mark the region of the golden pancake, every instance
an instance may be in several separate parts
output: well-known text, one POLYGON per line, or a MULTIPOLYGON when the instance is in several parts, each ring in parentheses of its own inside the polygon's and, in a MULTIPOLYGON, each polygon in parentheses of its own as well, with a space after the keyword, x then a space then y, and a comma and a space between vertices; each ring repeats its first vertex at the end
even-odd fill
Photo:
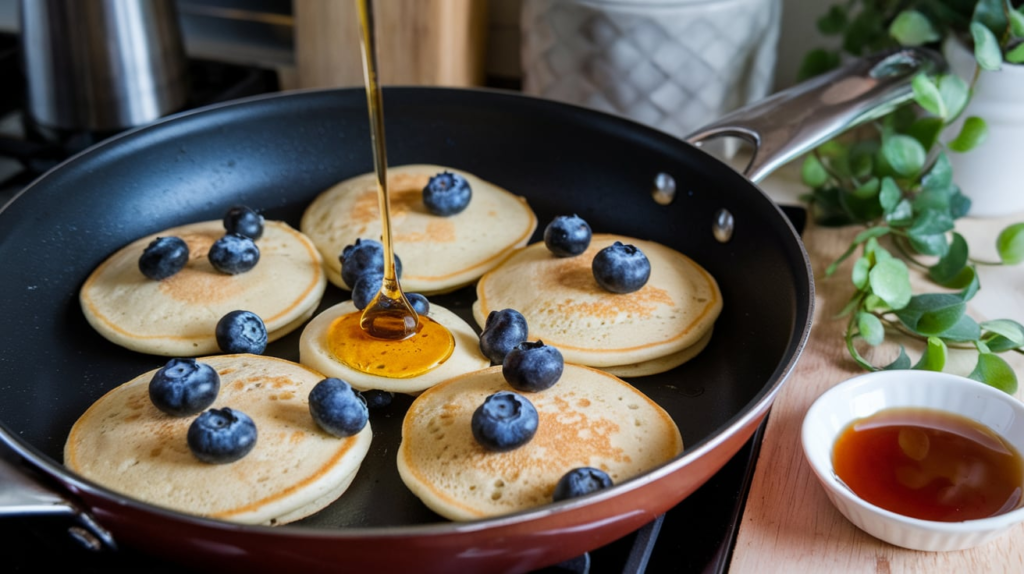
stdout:
POLYGON ((403 421, 402 440, 397 457, 399 473, 409 489, 436 513, 453 520, 470 520, 502 515, 550 503, 556 482, 572 468, 588 466, 604 470, 616 484, 662 465, 681 453, 684 445, 673 419, 659 406, 626 382, 599 370, 566 364, 561 378, 553 387, 538 393, 520 393, 531 401, 539 413, 538 431, 528 443, 510 452, 490 452, 477 443, 471 431, 471 416, 484 399, 497 391, 512 391, 498 366, 459 377, 427 390, 412 403, 403 421))
POLYGON ((260 250, 260 260, 251 270, 235 275, 218 272, 207 259, 208 248, 225 233, 222 222, 218 220, 179 226, 135 241, 116 252, 94 270, 80 291, 80 303, 87 321, 108 340, 134 351, 174 357, 195 356, 220 352, 215 336, 215 327, 220 318, 234 310, 250 310, 264 321, 270 342, 298 328, 315 310, 325 290, 326 282, 319 254, 311 242, 300 233, 283 222, 266 221, 263 235, 256 243, 260 250), (146 278, 139 270, 138 258, 153 239, 177 235, 189 246, 190 258, 184 269, 161 281, 146 278))
POLYGON ((722 308, 722 297, 715 279, 698 264, 680 253, 657 243, 609 234, 595 234, 588 249, 577 257, 555 258, 541 241, 518 251, 479 280, 473 311, 476 320, 482 327, 491 311, 509 308, 518 310, 527 319, 530 340, 540 340, 559 349, 567 362, 597 367, 634 365, 678 353, 698 343, 712 327, 722 308), (651 277, 641 290, 625 294, 608 292, 598 285, 592 274, 591 265, 594 255, 616 241, 636 245, 651 262, 651 277))
POLYGON ((300 338, 300 362, 329 376, 342 379, 358 390, 369 390, 373 389, 399 393, 416 394, 444 380, 489 366, 491 362, 483 356, 479 349, 479 338, 471 326, 451 311, 431 302, 428 317, 447 328, 455 340, 455 347, 451 355, 444 363, 422 375, 410 378, 393 378, 365 373, 354 369, 340 362, 331 351, 328 341, 328 332, 335 320, 351 313, 359 312, 352 301, 345 301, 321 312, 305 327, 300 338))
POLYGON ((148 387, 155 369, 109 391, 89 408, 74 425, 65 446, 64 464, 75 472, 114 491, 156 505, 191 514, 249 524, 282 524, 310 515, 334 501, 350 484, 369 448, 372 434, 369 424, 358 434, 342 439, 322 431, 309 414, 308 394, 324 376, 300 365, 280 359, 254 355, 221 355, 197 359, 212 366, 220 375, 221 388, 212 408, 230 407, 249 415, 256 424, 258 436, 255 448, 240 460, 226 464, 210 464, 199 461, 190 451, 185 434, 196 416, 174 417, 159 411, 149 400, 148 387))
POLYGON ((616 376, 624 378, 630 378, 648 376, 664 372, 672 369, 687 362, 697 356, 709 344, 714 329, 710 329, 699 341, 693 345, 675 353, 643 362, 634 364, 603 367, 601 369, 616 376))
MULTIPOLYGON (((513 250, 526 244, 538 224, 536 218, 524 199, 466 172, 436 165, 406 165, 389 167, 388 176, 394 248, 403 265, 401 281, 405 291, 429 294, 447 292, 471 283, 496 265, 513 250), (455 215, 443 217, 430 214, 422 203, 422 191, 431 177, 445 171, 464 176, 472 188, 472 198, 465 210, 455 215)), ((342 182, 319 195, 307 208, 299 228, 310 237, 322 254, 328 278, 335 285, 348 290, 341 278, 339 256, 345 246, 354 244, 357 239, 381 240, 381 226, 375 173, 368 173, 342 182)))

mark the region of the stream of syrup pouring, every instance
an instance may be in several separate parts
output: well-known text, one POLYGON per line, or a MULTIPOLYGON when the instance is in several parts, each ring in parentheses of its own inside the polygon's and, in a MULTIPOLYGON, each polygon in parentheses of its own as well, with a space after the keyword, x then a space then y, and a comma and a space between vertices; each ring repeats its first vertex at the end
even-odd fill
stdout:
POLYGON ((401 289, 395 267, 387 177, 387 166, 382 99, 377 70, 376 49, 372 0, 356 0, 362 37, 361 47, 380 211, 382 222, 382 243, 384 251, 384 276, 380 291, 363 311, 340 317, 332 324, 329 334, 329 342, 332 352, 346 365, 362 372, 393 378, 408 378, 422 374, 438 366, 450 357, 454 349, 454 338, 446 328, 428 317, 418 316, 401 289))

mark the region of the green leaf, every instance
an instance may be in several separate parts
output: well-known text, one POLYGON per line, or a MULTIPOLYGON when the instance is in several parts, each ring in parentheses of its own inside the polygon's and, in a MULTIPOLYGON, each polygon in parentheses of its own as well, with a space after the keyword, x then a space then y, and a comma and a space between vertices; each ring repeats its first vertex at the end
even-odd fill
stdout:
POLYGON ((870 140, 863 140, 855 143, 850 147, 848 157, 848 168, 852 176, 859 179, 870 177, 874 169, 874 157, 878 150, 878 145, 876 141, 870 140))
POLYGON ((817 20, 817 28, 825 36, 841 34, 845 29, 847 25, 847 13, 845 8, 840 5, 833 5, 826 14, 817 20))
POLYGON ((918 370, 925 370, 941 372, 945 365, 947 357, 947 347, 943 341, 937 337, 929 337, 927 340, 927 346, 918 363, 912 368, 918 370))
POLYGON ((884 312, 890 309, 887 303, 875 294, 869 294, 864 300, 864 309, 870 312, 884 312))
POLYGON ((945 234, 954 228, 953 220, 948 214, 935 210, 926 210, 919 215, 911 227, 907 231, 911 245, 918 253, 943 257, 948 253, 949 245, 945 234))
POLYGON ((1009 265, 1015 265, 1024 260, 1024 222, 1011 225, 1004 229, 999 235, 996 242, 997 251, 1002 262, 1009 265))
POLYGON ((868 276, 870 269, 870 261, 865 257, 860 257, 854 264, 851 274, 851 281, 858 290, 863 290, 868 284, 868 276))
POLYGON ((980 323, 980 327, 986 331, 999 335, 1007 339, 1016 346, 1024 345, 1024 326, 1012 320, 1006 319, 997 319, 980 323))
POLYGON ((919 172, 924 165, 926 158, 926 151, 919 141, 912 137, 904 135, 895 135, 885 139, 882 148, 882 153, 887 161, 897 173, 903 176, 910 176, 919 172))
POLYGON ((800 81, 806 80, 832 70, 838 68, 840 64, 840 56, 838 51, 830 50, 820 48, 812 50, 805 55, 799 68, 797 74, 797 79, 800 81))
POLYGON ((1015 37, 1020 38, 1024 37, 1024 14, 1018 11, 1010 10, 1009 13, 1009 18, 1011 30, 1011 34, 1015 37))
POLYGON ((939 40, 940 36, 928 18, 916 10, 904 10, 896 16, 889 28, 889 34, 901 44, 905 46, 918 46, 939 40))
POLYGON ((984 25, 978 22, 972 22, 970 26, 970 30, 974 43, 974 50, 975 58, 981 68, 990 71, 995 71, 1001 68, 1002 60, 1002 56, 998 41, 994 33, 984 25))
POLYGON ((928 172, 922 180, 923 189, 930 190, 938 189, 947 190, 952 186, 952 168, 947 155, 940 151, 928 172))
POLYGON ((1006 15, 1007 8, 1012 11, 1009 0, 977 0, 974 3, 974 10, 971 16, 972 26, 975 22, 985 27, 995 35, 1000 36, 1005 32, 1009 24, 1006 15))
MULTIPOLYGON (((858 233, 855 237, 853 243, 858 244, 866 241, 870 239, 884 236, 891 232, 891 227, 879 225, 881 226, 870 227, 858 233)), ((877 241, 876 244, 872 246, 872 252, 877 246, 877 241)))
POLYGON ((948 111, 944 101, 937 85, 933 82, 931 78, 925 74, 919 74, 912 80, 912 86, 915 102, 929 112, 940 118, 946 118, 948 111))
POLYGON ((904 370, 912 368, 912 364, 910 359, 905 350, 904 346, 900 344, 900 349, 898 357, 891 363, 883 368, 883 370, 904 370))
POLYGON ((904 199, 900 201, 892 212, 886 215, 885 219, 887 223, 894 227, 905 227, 913 224, 913 210, 910 200, 904 199))
POLYGON ((872 185, 871 181, 851 192, 841 192, 839 196, 840 203, 848 215, 856 221, 866 223, 876 220, 883 215, 881 205, 877 199, 878 183, 876 179, 872 185))
POLYGON ((973 298, 980 288, 980 281, 973 267, 966 268, 972 271, 969 275, 969 280, 965 286, 958 295, 962 301, 967 302, 973 298))
POLYGON ((940 293, 929 293, 912 297, 905 307, 896 311, 896 315, 905 326, 916 333, 925 336, 937 336, 956 325, 966 310, 966 304, 957 295, 940 293))
POLYGON ((908 238, 911 246, 916 253, 924 255, 930 255, 940 257, 945 256, 948 251, 949 246, 944 234, 938 234, 936 235, 928 235, 912 236, 908 238))
POLYGON ((894 211, 902 198, 902 193, 894 180, 889 177, 882 179, 879 195, 879 200, 884 213, 888 214, 894 211))
POLYGON ((955 74, 945 74, 940 77, 938 83, 940 93, 948 111, 948 118, 955 118, 959 116, 968 102, 970 95, 970 89, 967 83, 961 78, 955 74))
POLYGON ((1024 325, 1008 319, 1000 319, 998 320, 986 322, 981 324, 983 328, 990 331, 990 336, 986 336, 986 343, 991 352, 1002 352, 1021 347, 1022 343, 1016 342, 1022 337, 1024 337, 1024 325), (997 322, 1011 324, 998 326, 999 331, 992 329, 988 329, 988 324, 997 322), (1012 335, 1011 326, 1020 334, 1009 337, 1002 334, 996 334, 1001 331, 1012 335))
POLYGON ((953 232, 948 252, 934 265, 929 268, 929 274, 930 278, 941 285, 945 285, 956 278, 967 265, 969 252, 968 246, 966 240, 958 233, 953 232))
POLYGON ((975 116, 971 116, 966 119, 962 127, 960 132, 955 139, 948 144, 949 149, 962 153, 969 151, 982 144, 987 137, 988 131, 986 122, 980 118, 975 116))
POLYGON ((1019 64, 1024 63, 1024 43, 1021 43, 1014 48, 1008 51, 1005 57, 1007 62, 1015 64, 1019 64))
POLYGON ((1016 393, 1018 385, 1016 375, 1007 362, 997 355, 990 353, 981 353, 974 369, 967 377, 984 383, 1010 394, 1016 393))
POLYGON ((938 117, 926 116, 915 121, 908 129, 906 134, 917 140, 926 149, 932 148, 938 140, 945 126, 944 120, 938 117))
POLYGON ((965 216, 969 212, 971 205, 971 200, 966 196, 957 188, 951 197, 949 211, 951 216, 955 219, 965 216))
POLYGON ((883 25, 883 14, 871 5, 865 5, 849 24, 843 39, 843 49, 852 55, 859 56, 875 47, 881 39, 887 39, 888 35, 883 25))
POLYGON ((957 342, 971 342, 978 341, 981 336, 981 331, 980 327, 976 321, 965 313, 956 324, 939 335, 944 341, 957 342))
POLYGON ((912 294, 909 277, 909 272, 905 263, 897 259, 885 259, 876 263, 869 273, 869 283, 874 294, 884 301, 891 309, 901 309, 909 303, 912 294))
POLYGON ((812 154, 806 156, 801 169, 801 176, 803 183, 809 187, 814 188, 820 187, 826 183, 828 179, 828 174, 821 162, 812 154))
POLYGON ((884 327, 878 317, 870 313, 860 312, 857 316, 858 329, 861 337, 869 344, 873 346, 877 346, 883 342, 885 334, 884 327))

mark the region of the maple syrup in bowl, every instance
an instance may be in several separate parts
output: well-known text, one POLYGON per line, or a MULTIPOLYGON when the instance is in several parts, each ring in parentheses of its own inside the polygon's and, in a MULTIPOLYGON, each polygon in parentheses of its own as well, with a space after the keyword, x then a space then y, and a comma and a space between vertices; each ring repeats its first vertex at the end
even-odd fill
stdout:
POLYGON ((1009 394, 979 382, 951 374, 922 371, 881 371, 857 376, 830 389, 815 401, 803 419, 802 444, 806 459, 835 507, 855 525, 877 538, 901 547, 929 551, 961 550, 990 542, 1024 519, 1024 404, 1009 394))

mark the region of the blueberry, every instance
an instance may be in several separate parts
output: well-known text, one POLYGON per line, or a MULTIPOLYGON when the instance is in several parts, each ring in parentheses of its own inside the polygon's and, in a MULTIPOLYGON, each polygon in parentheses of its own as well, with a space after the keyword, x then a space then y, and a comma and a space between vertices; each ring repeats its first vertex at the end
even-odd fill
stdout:
POLYGON ((590 467, 579 467, 571 470, 562 477, 556 485, 553 494, 553 501, 557 502, 582 496, 612 486, 612 479, 603 471, 590 467))
POLYGON ((386 407, 390 405, 394 397, 394 393, 381 390, 369 390, 361 393, 361 394, 366 402, 368 409, 377 409, 386 407))
POLYGON ((412 306, 415 312, 419 315, 428 315, 430 306, 429 301, 426 296, 418 293, 408 293, 406 295, 407 299, 412 306))
POLYGON ((595 279, 600 286, 608 291, 616 293, 630 293, 638 290, 644 286, 650 277, 651 269, 650 263, 646 256, 635 246, 617 241, 614 244, 601 250, 595 257, 592 263, 592 271, 595 279))
POLYGON ((209 249, 208 258, 212 266, 219 271, 232 275, 242 273, 250 270, 258 263, 260 256, 259 249, 251 238, 235 233, 229 233, 217 240, 209 249))
POLYGON ((223 224, 228 234, 235 233, 257 240, 262 236, 264 228, 264 217, 258 214, 250 208, 245 206, 234 206, 227 211, 223 219, 223 224))
POLYGON ((355 435, 365 427, 368 421, 368 407, 365 399, 346 382, 336 378, 326 378, 318 383, 309 394, 309 407, 310 413, 315 422, 325 431, 335 436, 344 437, 355 435))
POLYGON ((423 202, 430 213, 440 216, 449 216, 462 212, 469 204, 472 193, 468 181, 460 175, 445 171, 440 174, 431 177, 423 191, 423 202))
POLYGON ((183 269, 189 258, 189 248, 183 239, 173 237, 159 237, 151 242, 144 250, 138 261, 139 268, 143 275, 150 279, 161 280, 171 276, 183 269))
POLYGON ((193 415, 210 406, 216 399, 220 386, 220 379, 217 371, 207 364, 198 362, 193 358, 175 358, 170 360, 156 372, 148 387, 150 400, 161 412, 178 417, 193 415))
POLYGON ((211 409, 199 415, 191 424, 187 432, 187 443, 193 454, 201 461, 212 464, 222 464, 237 461, 252 451, 257 441, 257 428, 252 419, 242 412, 225 407, 221 409, 211 409))
POLYGON ((562 215, 555 218, 549 223, 544 232, 544 242, 548 249, 557 257, 569 257, 581 254, 589 247, 592 235, 591 229, 585 220, 575 215, 569 216, 562 215))
POLYGON ((357 309, 362 310, 366 308, 373 299, 379 292, 381 288, 384 275, 370 272, 363 275, 358 279, 352 289, 352 299, 357 309))
POLYGON ((237 310, 228 313, 221 318, 216 325, 215 334, 218 345, 223 353, 240 353, 263 354, 268 341, 268 334, 264 323, 258 315, 249 311, 237 310))
MULTIPOLYGON (((341 278, 350 289, 354 287, 360 276, 368 272, 383 274, 384 270, 384 248, 380 242, 369 239, 356 239, 355 244, 344 247, 339 258, 341 265, 341 278)), ((397 278, 401 279, 402 269, 402 262, 396 253, 395 258, 395 271, 397 278)))
POLYGON ((476 409, 471 420, 472 433, 479 444, 489 451, 503 452, 513 450, 529 442, 536 432, 538 425, 538 414, 532 403, 522 395, 506 391, 500 391, 486 398, 484 403, 476 409))
POLYGON ((480 335, 480 351, 494 364, 502 364, 507 353, 517 345, 527 340, 528 334, 527 322, 524 316, 514 309, 504 309, 490 312, 486 320, 484 328, 480 335))
POLYGON ((521 343, 515 347, 506 355, 502 365, 502 374, 506 381, 516 390, 526 392, 539 392, 551 387, 558 381, 562 374, 564 367, 564 360, 557 348, 546 345, 541 341, 521 343))

